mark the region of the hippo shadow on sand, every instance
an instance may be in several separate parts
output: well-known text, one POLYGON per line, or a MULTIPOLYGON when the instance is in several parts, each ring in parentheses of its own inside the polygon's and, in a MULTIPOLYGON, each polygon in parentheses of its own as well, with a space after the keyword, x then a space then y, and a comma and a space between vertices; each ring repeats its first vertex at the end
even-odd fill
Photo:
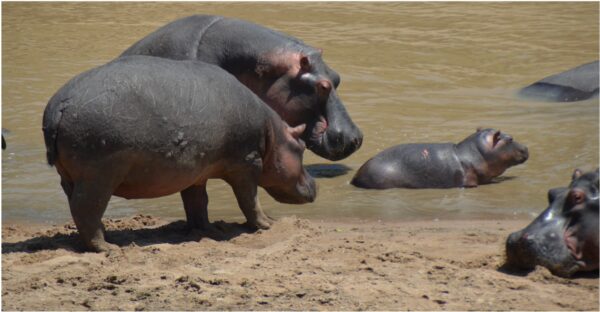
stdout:
MULTIPOLYGON (((190 229, 184 220, 178 220, 153 228, 131 229, 132 228, 120 229, 113 229, 109 226, 106 230, 106 237, 108 241, 121 247, 132 246, 138 246, 143 247, 158 244, 179 244, 187 242, 198 242, 206 238, 218 241, 227 241, 244 234, 250 234, 259 231, 241 223, 232 223, 221 221, 212 222, 212 225, 220 230, 219 232, 213 231, 204 231, 196 229, 190 229)), ((2 254, 7 254, 17 252, 23 252, 32 253, 44 250, 53 250, 64 249, 76 252, 85 252, 86 250, 73 223, 64 227, 74 232, 66 234, 65 233, 49 234, 43 235, 22 241, 13 243, 2 243, 2 254)))
MULTIPOLYGON (((527 269, 518 268, 511 265, 507 263, 503 263, 497 270, 498 272, 514 276, 525 277, 536 270, 535 268, 527 269)), ((577 272, 568 278, 575 279, 583 278, 588 279, 599 279, 600 275, 598 270, 594 271, 583 271, 577 272)))

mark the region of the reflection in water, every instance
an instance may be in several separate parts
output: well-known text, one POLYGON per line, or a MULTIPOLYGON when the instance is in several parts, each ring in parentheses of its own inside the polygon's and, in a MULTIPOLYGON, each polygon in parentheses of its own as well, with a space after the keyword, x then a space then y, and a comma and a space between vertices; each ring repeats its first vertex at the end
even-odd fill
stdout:
POLYGON ((349 167, 343 164, 339 164, 313 164, 305 165, 306 169, 312 177, 317 178, 334 178, 343 175, 347 174, 352 168, 349 167))
MULTIPOLYGON (((598 3, 216 3, 70 3, 3 3, 2 52, 2 126, 11 130, 8 148, 2 152, 2 217, 7 220, 60 222, 71 219, 67 203, 54 168, 47 167, 41 129, 42 112, 49 98, 68 80, 82 72, 111 60, 139 39, 168 22, 194 13, 223 15, 252 21, 298 37, 310 45, 323 49, 326 62, 341 75, 342 81, 338 92, 352 118, 364 133, 364 144, 354 155, 334 165, 352 168, 345 174, 318 180, 319 194, 315 203, 299 206, 279 204, 261 190, 260 199, 264 209, 274 217, 295 214, 301 217, 320 218, 422 219, 531 218, 545 207, 546 192, 549 188, 566 185, 574 168, 593 169, 598 165, 598 99, 569 103, 548 103, 519 99, 515 95, 519 89, 540 79, 598 58, 598 3), (348 184, 356 169, 375 154, 393 145, 412 142, 451 142, 470 134, 479 126, 500 129, 512 134, 529 147, 531 157, 526 164, 509 169, 504 175, 515 178, 471 189, 370 191, 356 188, 348 184)), ((106 216, 126 216, 138 213, 180 218, 184 216, 179 194, 162 198, 129 201, 118 198, 111 199, 106 216)), ((211 180, 208 187, 210 219, 239 220, 243 218, 230 188, 223 181, 211 180)), ((323 167, 324 160, 307 151, 304 161, 315 174, 342 172, 323 167)))

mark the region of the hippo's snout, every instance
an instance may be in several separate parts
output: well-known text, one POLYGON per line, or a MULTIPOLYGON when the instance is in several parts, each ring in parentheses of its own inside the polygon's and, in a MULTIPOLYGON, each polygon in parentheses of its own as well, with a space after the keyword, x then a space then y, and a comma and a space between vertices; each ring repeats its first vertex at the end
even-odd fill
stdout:
POLYGON ((527 253, 530 248, 526 247, 532 240, 527 235, 522 233, 522 231, 518 231, 510 234, 506 242, 506 263, 514 267, 522 269, 533 269, 535 266, 533 254, 527 253))
POLYGON ((363 133, 356 127, 352 127, 349 129, 338 127, 330 127, 324 132, 321 146, 314 146, 313 151, 318 155, 334 161, 340 160, 346 158, 361 147, 363 139, 363 133))
POLYGON ((326 130, 324 139, 325 147, 329 152, 330 158, 332 160, 339 160, 345 158, 356 151, 362 145, 363 133, 357 128, 348 129, 336 128, 331 127, 326 130))
POLYGON ((528 148, 524 146, 522 150, 520 151, 521 153, 521 163, 525 162, 528 159, 529 155, 528 148))
POLYGON ((279 186, 264 188, 273 198, 279 202, 289 204, 301 204, 313 202, 316 198, 317 194, 317 189, 315 181, 305 169, 303 169, 303 173, 296 183, 288 186, 289 187, 280 187, 283 185, 277 185, 279 186))
POLYGON ((302 196, 304 200, 302 203, 307 203, 312 202, 316 199, 317 191, 316 183, 315 181, 306 170, 304 170, 304 174, 303 181, 305 183, 299 183, 297 187, 298 189, 298 193, 302 196))

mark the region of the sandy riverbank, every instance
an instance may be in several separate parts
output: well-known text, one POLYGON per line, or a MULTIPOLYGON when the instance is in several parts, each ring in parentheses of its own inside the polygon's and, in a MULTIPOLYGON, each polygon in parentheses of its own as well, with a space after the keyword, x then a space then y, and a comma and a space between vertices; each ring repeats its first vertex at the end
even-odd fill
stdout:
POLYGON ((41 229, 15 224, 4 224, 2 231, 2 310, 117 310, 121 309, 134 310, 299 310, 382 310, 469 310, 598 310, 598 274, 586 275, 571 279, 556 277, 543 268, 528 272, 507 271, 503 266, 504 240, 509 233, 524 226, 525 222, 505 221, 469 221, 407 222, 322 222, 283 217, 270 230, 248 233, 238 224, 218 223, 230 239, 216 242, 199 232, 186 232, 183 221, 168 222, 148 215, 118 220, 105 220, 109 239, 122 246, 121 251, 110 254, 78 253, 74 226, 69 224, 41 229))

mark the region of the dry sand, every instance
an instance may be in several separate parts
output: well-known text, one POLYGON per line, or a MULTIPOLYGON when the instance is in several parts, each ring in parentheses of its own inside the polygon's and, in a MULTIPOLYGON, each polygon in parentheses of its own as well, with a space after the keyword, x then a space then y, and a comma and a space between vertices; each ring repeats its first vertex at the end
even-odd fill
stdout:
POLYGON ((2 310, 9 310, 263 310, 415 310, 599 310, 598 274, 588 274, 569 279, 554 276, 542 267, 526 273, 503 268, 504 241, 509 233, 524 226, 525 222, 505 221, 376 222, 327 222, 311 221, 290 217, 281 219, 269 230, 250 233, 241 225, 217 222, 229 239, 216 241, 197 231, 186 231, 183 221, 169 222, 148 215, 119 220, 105 220, 109 239, 122 246, 121 250, 110 254, 80 253, 73 224, 43 228, 4 223, 2 233, 2 310))

